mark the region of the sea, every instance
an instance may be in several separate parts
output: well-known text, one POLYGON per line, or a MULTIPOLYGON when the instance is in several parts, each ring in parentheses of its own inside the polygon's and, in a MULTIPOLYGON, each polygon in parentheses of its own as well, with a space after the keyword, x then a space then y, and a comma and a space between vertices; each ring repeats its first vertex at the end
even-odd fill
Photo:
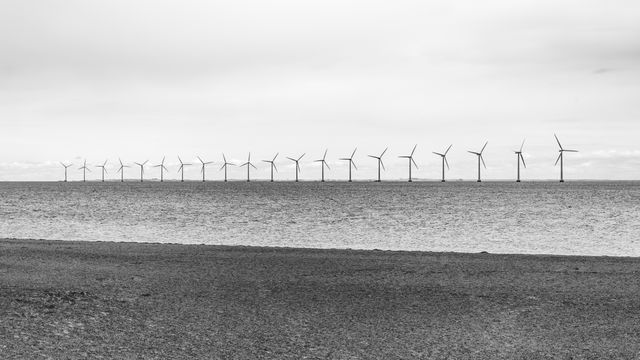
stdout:
POLYGON ((408 182, 249 182, 130 182, 0 182, 0 238, 233 245, 284 247, 436 251, 576 255, 640 256, 640 182, 631 181, 513 182, 486 181, 481 183, 457 181, 442 183, 433 181, 408 182))

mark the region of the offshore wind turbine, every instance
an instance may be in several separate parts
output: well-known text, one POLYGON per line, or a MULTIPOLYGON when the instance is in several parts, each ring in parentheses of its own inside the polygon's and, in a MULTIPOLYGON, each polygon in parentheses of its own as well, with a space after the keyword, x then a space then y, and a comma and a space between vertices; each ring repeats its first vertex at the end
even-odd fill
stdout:
POLYGON ((388 149, 389 148, 385 148, 385 150, 379 155, 381 156, 367 155, 372 158, 377 159, 378 163, 378 177, 377 182, 381 182, 381 167, 385 170, 386 170, 383 163, 382 158, 388 149))
POLYGON ((64 182, 67 182, 67 169, 73 165, 74 164, 65 164, 61 162, 60 163, 64 168, 64 182))
POLYGON ((86 160, 85 158, 83 166, 78 169, 83 170, 83 182, 86 182, 86 171, 92 172, 91 171, 86 165, 86 160))
POLYGON ((318 160, 315 160, 315 162, 321 162, 322 174, 321 182, 325 182, 324 177, 324 169, 325 167, 330 170, 330 168, 325 159, 326 159, 326 157, 328 149, 326 149, 322 159, 318 160))
POLYGON ((236 166, 235 165, 235 164, 227 162, 227 160, 223 152, 223 158, 224 162, 220 169, 220 170, 224 169, 224 182, 227 182, 227 169, 228 165, 236 166))
POLYGON ((123 164, 120 158, 119 160, 120 166, 116 173, 120 172, 121 174, 121 182, 124 182, 124 168, 131 167, 123 164))
POLYGON ((557 136, 554 133, 554 136, 559 146, 559 155, 554 166, 557 165, 558 161, 560 161, 560 182, 564 182, 563 173, 563 153, 566 152, 579 152, 576 150, 564 149, 561 144, 557 136))
POLYGON ((414 161, 413 156, 414 153, 417 147, 417 144, 416 144, 413 149, 410 155, 406 156, 399 156, 399 158, 405 158, 409 159, 409 177, 408 182, 412 182, 412 165, 415 165, 416 169, 418 169, 418 166, 416 162, 414 161))
POLYGON ((162 161, 160 164, 152 166, 155 167, 159 167, 160 169, 160 173, 161 177, 160 178, 160 182, 163 182, 163 174, 165 170, 168 171, 168 169, 164 166, 165 158, 167 157, 163 157, 162 161))
POLYGON ((301 169, 300 170, 299 162, 301 159, 306 153, 303 153, 300 157, 296 159, 289 157, 286 158, 288 159, 295 162, 296 169, 295 173, 296 175, 295 182, 298 182, 298 174, 301 169))
POLYGON ((136 165, 140 166, 140 182, 143 182, 144 168, 144 167, 148 161, 149 160, 147 160, 142 163, 135 162, 136 165))
POLYGON ((100 181, 104 182, 104 176, 107 171, 106 168, 107 160, 105 160, 105 161, 102 165, 98 165, 95 167, 98 167, 102 169, 102 180, 100 181))
POLYGON ((202 163, 201 164, 202 182, 205 182, 205 171, 206 165, 212 164, 213 163, 212 161, 206 162, 202 160, 199 156, 197 156, 198 160, 202 163))
POLYGON ((523 157, 522 153, 523 147, 525 140, 523 140, 519 151, 514 151, 515 155, 516 153, 517 161, 517 178, 516 182, 521 182, 520 177, 520 162, 521 160, 523 165, 526 169, 526 164, 523 157))
POLYGON ((478 158, 478 177, 477 182, 481 182, 481 170, 480 163, 482 160, 482 163, 486 170, 486 165, 483 158, 482 154, 484 150, 488 143, 487 141, 482 148, 480 152, 467 151, 477 156, 478 158))
POLYGON ((243 166, 247 166, 247 182, 250 182, 250 169, 252 166, 255 170, 256 169, 258 168, 252 164, 250 160, 251 156, 250 152, 249 151, 248 160, 247 162, 240 165, 241 167, 243 166))
POLYGON ((193 165, 190 163, 183 163, 180 157, 178 155, 178 157, 180 164, 180 168, 179 166, 178 172, 181 172, 181 182, 184 182, 184 167, 186 166, 193 165))
POLYGON ((442 178, 441 182, 445 182, 445 164, 448 170, 449 168, 449 166, 446 156, 448 152, 452 146, 452 144, 451 144, 444 153, 442 153, 432 152, 435 154, 441 156, 442 160, 442 178))
POLYGON ((357 149, 356 147, 353 152, 349 158, 340 158, 340 160, 347 161, 349 161, 349 178, 348 182, 352 182, 352 165, 357 171, 357 168, 354 161, 353 162, 353 158, 357 149))
POLYGON ((274 182, 274 172, 273 174, 274 168, 277 172, 278 171, 276 165, 275 166, 275 161, 279 154, 278 152, 273 158, 272 160, 262 160, 262 161, 270 164, 271 172, 271 182, 274 182))

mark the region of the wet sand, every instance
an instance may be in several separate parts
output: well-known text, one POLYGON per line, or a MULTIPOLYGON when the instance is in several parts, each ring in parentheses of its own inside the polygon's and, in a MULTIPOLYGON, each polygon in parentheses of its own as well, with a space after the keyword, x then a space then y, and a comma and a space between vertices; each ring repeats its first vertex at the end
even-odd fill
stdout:
POLYGON ((406 358, 505 359, 574 358, 640 358, 640 258, 544 256, 266 248, 122 243, 19 240, 0 240, 0 358, 228 358, 232 359, 275 358, 383 359, 406 358))

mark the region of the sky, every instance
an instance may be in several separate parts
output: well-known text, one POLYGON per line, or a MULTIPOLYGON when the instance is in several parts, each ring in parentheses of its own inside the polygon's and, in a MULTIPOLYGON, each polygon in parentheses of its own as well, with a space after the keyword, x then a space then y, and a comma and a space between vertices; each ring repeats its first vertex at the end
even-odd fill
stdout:
MULTIPOLYGON (((314 180, 320 178, 319 160, 327 148, 328 179, 341 180, 348 176, 347 163, 337 159, 349 156, 356 147, 354 180, 375 179, 377 161, 366 156, 380 154, 386 147, 384 179, 407 178, 407 161, 397 156, 409 154, 416 143, 414 178, 439 179, 441 161, 431 151, 443 152, 450 144, 448 179, 475 179, 477 158, 466 151, 478 151, 486 141, 484 179, 514 179, 516 159, 514 152, 525 138, 524 152, 527 168, 522 171, 523 179, 553 179, 558 178, 556 133, 565 147, 580 150, 565 157, 566 179, 639 179, 640 171, 640 2, 631 0, 415 1, 286 0, 184 1, 0 0, 0 181, 59 180, 65 175, 59 162, 72 163, 69 179, 81 179, 79 167, 85 159, 93 169, 88 178, 98 179, 100 171, 95 166, 107 160, 108 177, 114 177, 119 157, 127 164, 148 160, 154 166, 166 156, 167 178, 177 178, 178 155, 187 162, 197 162, 196 155, 214 163, 207 170, 208 179, 219 180, 223 152, 232 163, 246 162, 249 151, 256 166, 252 178, 269 178, 269 165, 261 161, 279 153, 277 179, 294 179, 294 163, 286 159, 306 153, 301 162, 301 179, 314 180)), ((247 175, 244 169, 230 168, 230 178, 241 179, 247 175)), ((199 167, 190 165, 184 177, 198 179, 199 167)), ((159 177, 158 169, 147 168, 147 177, 159 177)), ((124 176, 135 179, 137 172, 131 167, 124 176)))

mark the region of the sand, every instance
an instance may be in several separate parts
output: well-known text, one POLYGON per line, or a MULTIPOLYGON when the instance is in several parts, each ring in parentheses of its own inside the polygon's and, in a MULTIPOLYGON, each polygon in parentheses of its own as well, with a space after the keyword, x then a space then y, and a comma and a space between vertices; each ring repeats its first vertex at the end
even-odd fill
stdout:
POLYGON ((580 257, 302 249, 22 240, 0 240, 0 358, 65 358, 158 358, 291 359, 314 358, 345 359, 438 359, 640 358, 640 258, 580 257))

